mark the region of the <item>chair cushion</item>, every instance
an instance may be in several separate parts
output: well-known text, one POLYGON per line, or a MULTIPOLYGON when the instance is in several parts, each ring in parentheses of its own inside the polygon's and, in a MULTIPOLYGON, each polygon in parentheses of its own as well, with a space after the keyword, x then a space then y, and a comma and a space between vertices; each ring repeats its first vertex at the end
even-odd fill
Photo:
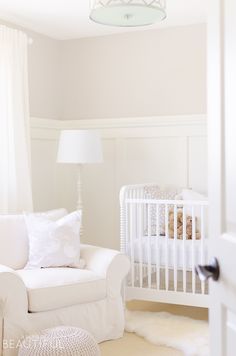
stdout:
POLYGON ((106 280, 101 278, 91 271, 72 268, 44 268, 46 269, 22 270, 16 271, 23 281, 27 289, 28 297, 28 308, 30 312, 38 312, 62 308, 82 303, 88 303, 103 299, 106 297, 106 280))

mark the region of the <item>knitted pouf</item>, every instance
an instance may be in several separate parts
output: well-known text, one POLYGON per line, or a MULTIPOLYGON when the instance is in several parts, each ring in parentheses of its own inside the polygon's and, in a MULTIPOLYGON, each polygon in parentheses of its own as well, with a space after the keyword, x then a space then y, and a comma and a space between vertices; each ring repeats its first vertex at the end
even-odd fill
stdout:
POLYGON ((38 334, 29 336, 24 339, 21 344, 19 350, 18 356, 100 356, 100 351, 98 345, 91 334, 84 330, 76 327, 71 327, 62 326, 58 327, 44 330, 38 334))

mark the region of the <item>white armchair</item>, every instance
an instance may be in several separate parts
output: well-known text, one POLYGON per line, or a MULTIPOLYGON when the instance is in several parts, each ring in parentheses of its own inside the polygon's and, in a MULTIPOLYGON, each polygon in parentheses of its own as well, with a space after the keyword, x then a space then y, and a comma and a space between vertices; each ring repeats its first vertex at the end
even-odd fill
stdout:
POLYGON ((25 336, 46 328, 54 327, 60 325, 65 325, 82 327, 92 333, 98 342, 122 337, 124 329, 124 316, 123 303, 121 295, 121 288, 122 282, 129 269, 129 259, 117 251, 86 245, 81 245, 81 258, 84 259, 86 265, 85 269, 64 268, 54 268, 30 270, 24 270, 28 248, 26 231, 23 216, 0 216, 0 262, 5 264, 0 265, 0 355, 7 356, 17 355, 17 349, 25 336))

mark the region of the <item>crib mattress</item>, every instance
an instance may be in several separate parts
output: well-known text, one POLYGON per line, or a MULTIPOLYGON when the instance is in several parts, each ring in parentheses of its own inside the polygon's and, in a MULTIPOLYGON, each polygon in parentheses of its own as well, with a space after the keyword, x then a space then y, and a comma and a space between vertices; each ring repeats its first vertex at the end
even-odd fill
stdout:
POLYGON ((175 265, 179 271, 180 268, 181 270, 185 267, 186 270, 192 270, 196 264, 206 263, 208 259, 208 239, 200 240, 186 240, 184 243, 183 240, 166 239, 166 238, 162 236, 158 237, 149 237, 145 236, 138 239, 134 239, 133 242, 128 244, 127 249, 128 254, 131 258, 131 262, 147 264, 157 265, 158 264, 160 268, 165 268, 167 264, 169 269, 174 269, 175 265))

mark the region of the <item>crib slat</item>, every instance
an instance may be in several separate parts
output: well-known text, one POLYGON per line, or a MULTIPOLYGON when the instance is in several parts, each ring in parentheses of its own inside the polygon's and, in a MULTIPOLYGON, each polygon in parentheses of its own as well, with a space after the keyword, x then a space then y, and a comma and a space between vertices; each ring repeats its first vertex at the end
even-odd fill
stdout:
POLYGON ((159 244, 160 232, 160 228, 159 223, 160 225, 159 216, 159 204, 157 204, 156 207, 156 236, 155 241, 156 259, 156 287, 158 291, 160 288, 160 261, 159 244))
POLYGON ((143 234, 142 225, 142 204, 138 204, 138 230, 139 248, 139 285, 141 289, 143 286, 143 264, 142 241, 143 234))
MULTIPOLYGON (((205 251, 204 247, 205 241, 205 207, 201 205, 201 253, 200 259, 201 265, 203 265, 205 264, 205 260, 204 255, 205 251)), ((204 294, 205 294, 205 282, 201 282, 201 293, 204 294)))
POLYGON ((168 248, 169 232, 168 226, 169 220, 169 209, 167 204, 165 204, 165 288, 167 292, 169 288, 169 252, 168 248))
POLYGON ((174 290, 177 291, 177 207, 178 206, 174 205, 174 248, 173 253, 174 251, 174 290))
POLYGON ((196 233, 196 229, 195 212, 195 208, 196 207, 192 206, 192 293, 195 294, 196 290, 196 283, 195 266, 195 247, 196 233))
POLYGON ((152 205, 148 204, 148 215, 147 219, 148 223, 148 288, 151 288, 151 237, 151 206, 152 205))
POLYGON ((130 248, 131 266, 131 284, 133 288, 134 286, 134 240, 133 242, 134 234, 134 204, 130 204, 130 248))
MULTIPOLYGON (((127 203, 127 201, 126 200, 125 207, 125 227, 126 245, 126 252, 130 257, 131 259, 131 252, 130 231, 130 221, 129 216, 130 210, 129 212, 130 206, 131 205, 127 203), (130 246, 130 252, 128 249, 130 246)), ((129 281, 130 278, 131 280, 131 269, 127 277, 127 281, 129 281)))
POLYGON ((183 290, 186 294, 187 288, 187 278, 186 273, 187 275, 186 266, 186 209, 184 205, 183 208, 183 245, 182 243, 183 249, 183 290))
POLYGON ((126 214, 127 204, 123 202, 122 203, 120 209, 120 233, 121 231, 120 238, 120 249, 122 253, 126 253, 127 255, 127 236, 126 232, 127 220, 127 212, 126 214))

